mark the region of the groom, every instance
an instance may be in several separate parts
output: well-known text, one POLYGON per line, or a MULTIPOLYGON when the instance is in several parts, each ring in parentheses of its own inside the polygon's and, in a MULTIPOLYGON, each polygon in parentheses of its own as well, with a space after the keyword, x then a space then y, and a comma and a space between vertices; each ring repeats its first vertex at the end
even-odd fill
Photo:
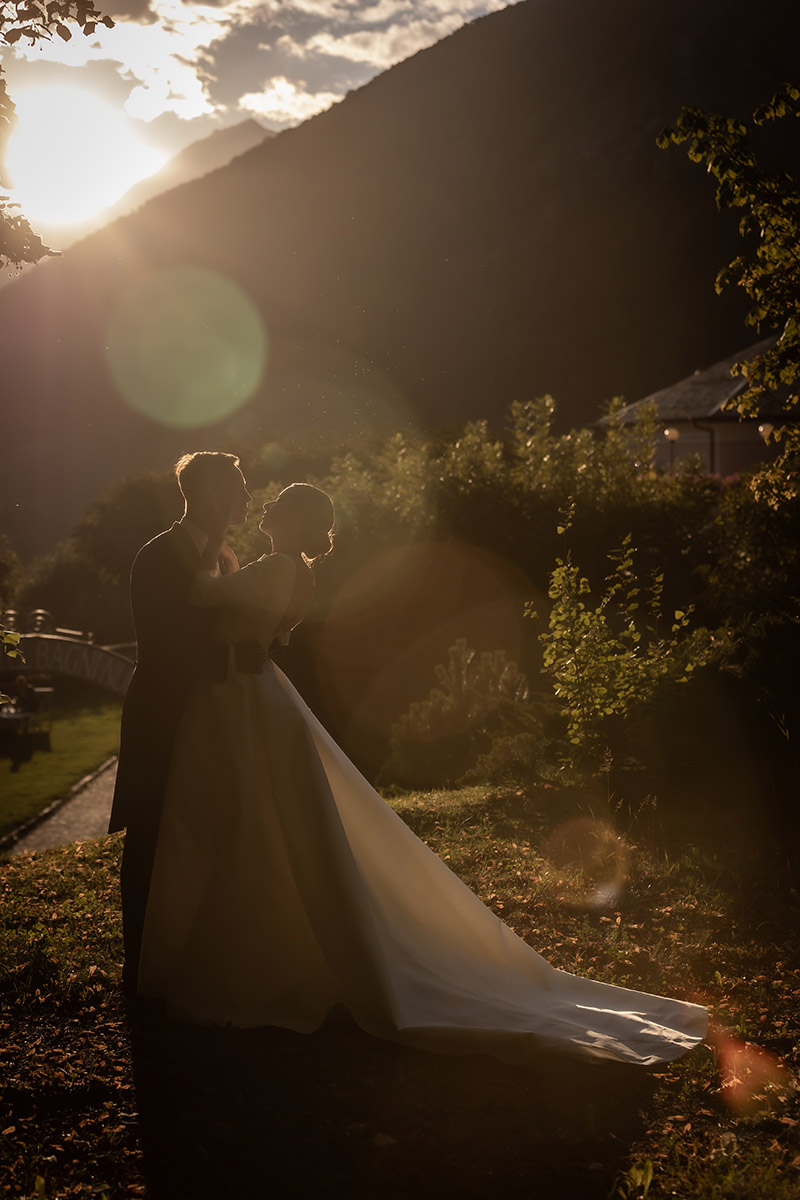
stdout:
POLYGON ((157 838, 174 738, 186 697, 195 682, 224 680, 231 669, 260 674, 267 656, 257 642, 243 642, 231 647, 214 639, 216 610, 191 606, 188 595, 212 526, 245 524, 250 496, 236 455, 201 452, 182 456, 174 470, 186 505, 183 517, 144 546, 137 554, 131 572, 130 597, 137 642, 137 663, 123 704, 119 762, 109 832, 127 828, 120 877, 125 958, 122 985, 131 996, 136 992, 141 941, 157 838))

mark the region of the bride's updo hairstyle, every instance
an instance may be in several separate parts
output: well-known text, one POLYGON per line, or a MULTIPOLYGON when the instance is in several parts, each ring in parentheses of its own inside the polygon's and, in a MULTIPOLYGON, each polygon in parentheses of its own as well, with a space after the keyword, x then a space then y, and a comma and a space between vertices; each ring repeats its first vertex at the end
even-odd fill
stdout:
POLYGON ((280 493, 279 500, 292 515, 292 520, 297 522, 301 550, 305 559, 312 564, 328 555, 333 548, 335 517, 334 506, 329 496, 319 488, 307 483, 295 483, 290 485, 280 493))

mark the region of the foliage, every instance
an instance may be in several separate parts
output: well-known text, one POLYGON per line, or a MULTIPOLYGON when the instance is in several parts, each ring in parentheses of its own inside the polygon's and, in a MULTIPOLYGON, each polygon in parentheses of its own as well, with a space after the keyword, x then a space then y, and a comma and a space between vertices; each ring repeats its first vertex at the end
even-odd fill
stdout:
POLYGON ((93 502, 71 532, 71 540, 80 558, 103 568, 116 578, 127 579, 134 556, 144 543, 166 528, 183 513, 183 502, 171 471, 157 473, 152 471, 126 477, 114 483, 105 494, 93 502))
POLYGON ((529 725, 528 729, 517 729, 512 732, 501 732, 493 736, 489 746, 466 769, 459 781, 466 784, 482 782, 486 784, 500 785, 537 780, 546 772, 545 757, 551 743, 542 731, 546 716, 534 702, 524 706, 520 706, 514 711, 512 724, 529 725))
POLYGON ((336 498, 337 526, 345 528, 356 526, 362 536, 369 536, 391 541, 401 532, 407 536, 430 526, 433 507, 433 481, 428 450, 423 440, 398 433, 387 439, 363 439, 351 449, 333 459, 328 480, 324 484, 336 498))
MULTIPOLYGON (((783 170, 771 169, 757 158, 749 140, 753 129, 737 119, 686 106, 672 127, 667 127, 659 137, 660 148, 687 143, 689 159, 702 164, 717 181, 716 198, 717 208, 743 210, 738 229, 744 238, 754 239, 754 249, 723 268, 717 276, 717 292, 732 284, 744 290, 752 304, 745 321, 751 326, 779 333, 773 344, 753 359, 735 364, 733 372, 747 380, 744 390, 728 402, 728 407, 748 416, 757 416, 765 394, 779 398, 787 412, 794 410, 800 397, 797 386, 800 375, 800 193, 796 181, 783 170)), ((755 485, 776 507, 785 497, 796 497, 797 487, 789 470, 800 447, 800 433, 788 426, 779 426, 774 435, 784 440, 783 451, 778 461, 755 478, 755 485)), ((800 114, 800 88, 785 83, 768 102, 758 107, 751 116, 756 127, 800 114)))
POLYGON ((66 541, 59 544, 53 552, 35 559, 24 572, 17 596, 17 607, 23 615, 37 608, 50 610, 59 626, 92 632, 101 644, 120 643, 132 640, 133 632, 129 609, 128 586, 131 564, 141 546, 171 524, 180 515, 181 507, 177 486, 172 475, 149 472, 118 481, 100 498, 91 504, 66 541))
MULTIPOLYGON (((242 563, 269 548, 258 528, 259 507, 296 476, 321 485, 335 499, 338 533, 335 553, 320 565, 314 609, 295 634, 285 668, 364 770, 375 771, 390 757, 390 728, 418 697, 417 680, 431 677, 457 638, 467 637, 469 645, 501 649, 521 667, 534 693, 551 692, 551 673, 539 679, 544 646, 534 625, 523 618, 524 601, 533 597, 547 622, 553 563, 560 558, 561 584, 576 591, 582 579, 591 592, 573 595, 600 637, 599 618, 606 620, 594 676, 598 688, 613 644, 626 650, 627 708, 597 713, 600 741, 617 748, 619 767, 636 736, 638 760, 654 768, 656 720, 673 748, 687 689, 680 705, 668 703, 669 686, 652 691, 635 671, 657 672, 646 648, 660 644, 668 656, 670 621, 664 631, 639 596, 642 640, 636 656, 616 599, 607 609, 588 597, 605 595, 611 555, 629 534, 639 579, 661 578, 661 611, 690 613, 699 627, 729 627, 737 640, 734 689, 746 739, 762 737, 762 719, 769 710, 795 720, 780 673, 785 657, 772 651, 782 635, 791 654, 800 586, 800 502, 785 502, 777 512, 742 479, 721 481, 686 463, 668 474, 652 469, 652 414, 632 429, 620 424, 616 402, 593 431, 555 432, 555 403, 547 397, 514 404, 502 434, 477 421, 452 435, 334 438, 305 448, 271 442, 262 448, 237 446, 254 495, 249 523, 231 538, 242 563), (475 631, 487 595, 471 585, 473 563, 479 563, 513 620, 500 623, 488 647, 475 631), (567 557, 556 527, 570 495, 576 500, 567 557), (352 712, 369 694, 371 729, 360 742, 363 721, 352 712), (757 629, 755 617, 770 612, 773 631, 757 629), (450 560, 465 564, 461 575, 445 566, 450 560), (567 566, 580 565, 570 581, 567 566)), ((61 624, 92 631, 102 644, 132 639, 128 606, 128 571, 138 547, 177 517, 180 506, 174 481, 165 475, 124 480, 92 506, 66 543, 28 568, 15 605, 22 610, 46 606, 61 624)), ((452 762, 430 778, 459 778, 463 771, 485 770, 488 778, 553 774, 564 751, 578 759, 584 751, 563 737, 567 718, 550 719, 529 700, 488 730, 452 731, 452 762)), ((796 737, 784 737, 771 761, 785 760, 786 780, 799 768, 796 737)), ((447 745, 433 738, 419 743, 434 759, 447 745)), ((764 773, 758 787, 777 793, 773 770, 764 773)))
MULTIPOLYGON (((4 0, 0 6, 0 41, 11 46, 22 38, 31 44, 57 36, 66 41, 70 40, 76 25, 85 36, 92 36, 99 24, 113 29, 114 21, 98 11, 91 0, 4 0)), ((38 262, 44 256, 53 254, 33 231, 25 217, 14 211, 18 206, 10 202, 8 193, 0 192, 0 267, 38 262)), ((8 139, 14 127, 15 107, 8 94, 3 73, 0 66, 0 164, 4 160, 8 139)))
MULTIPOLYGON (((0 654, 10 659, 24 662, 24 656, 19 644, 20 640, 20 633, 16 630, 8 629, 0 623, 0 654)), ((7 703, 10 698, 6 693, 0 691, 0 704, 7 703)))
POLYGON ((796 611, 800 594, 800 497, 788 498, 776 509, 762 491, 738 484, 721 489, 713 520, 716 551, 702 567, 699 574, 705 594, 705 604, 711 613, 747 626, 760 614, 796 611))
POLYGON ((18 594, 18 607, 25 621, 27 614, 37 609, 43 609, 52 614, 57 626, 92 633, 99 644, 111 644, 131 640, 132 628, 128 612, 127 583, 104 568, 83 558, 75 544, 70 540, 58 546, 54 552, 36 559, 25 573, 18 594))
POLYGON ((440 664, 434 669, 440 686, 433 689, 426 699, 413 702, 409 710, 391 728, 392 752, 385 769, 386 776, 403 784, 429 785, 457 779, 472 765, 477 753, 486 747, 497 731, 517 728, 525 719, 523 704, 528 695, 528 683, 516 664, 508 661, 504 650, 476 652, 468 647, 465 639, 459 639, 448 651, 448 666, 440 664))
MULTIPOLYGON (((641 581, 634 566, 635 549, 628 533, 619 548, 608 555, 614 569, 606 578, 604 592, 595 606, 590 603, 591 585, 569 554, 556 560, 548 594, 552 603, 547 629, 541 633, 544 671, 550 675, 565 723, 567 740, 583 757, 600 762, 610 719, 624 719, 648 706, 666 687, 688 682, 693 673, 719 656, 727 640, 719 631, 716 637, 703 628, 690 629, 692 606, 674 611, 668 634, 663 631, 663 573, 655 573, 648 582, 641 581)), ((565 535, 572 522, 569 514, 558 532, 565 535)), ((535 606, 527 605, 527 616, 538 617, 535 606)))
POLYGON ((20 573, 20 563, 17 555, 8 537, 0 533, 0 614, 11 606, 11 601, 20 573))
POLYGON ((648 1196, 654 1173, 652 1160, 647 1160, 635 1163, 624 1173, 619 1178, 609 1200, 644 1200, 648 1196))
POLYGON ((5 655, 10 658, 18 658, 24 663, 24 657, 20 645, 20 632, 0 626, 0 644, 5 655))
POLYGON ((617 398, 610 403, 604 418, 602 435, 589 428, 554 436, 552 427, 556 409, 553 397, 545 396, 531 401, 517 401, 511 404, 509 420, 510 477, 528 492, 555 497, 561 502, 567 494, 581 500, 584 496, 608 506, 653 494, 658 485, 654 465, 656 429, 655 405, 643 405, 632 424, 624 425, 619 417, 625 402, 617 398))

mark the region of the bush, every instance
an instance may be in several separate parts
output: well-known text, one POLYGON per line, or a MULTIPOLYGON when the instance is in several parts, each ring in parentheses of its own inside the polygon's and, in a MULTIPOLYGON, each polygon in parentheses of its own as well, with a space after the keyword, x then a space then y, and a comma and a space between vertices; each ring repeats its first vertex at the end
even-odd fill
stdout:
MULTIPOLYGON (((690 627, 691 608, 677 609, 665 624, 662 608, 664 573, 655 574, 645 583, 635 571, 631 534, 625 535, 620 548, 609 555, 612 568, 598 603, 591 604, 591 585, 568 553, 557 561, 551 576, 549 597, 552 602, 547 628, 540 634, 544 670, 550 677, 564 727, 566 757, 590 771, 599 771, 612 741, 616 753, 634 761, 641 745, 641 722, 649 707, 674 686, 688 683, 694 672, 720 658, 731 643, 727 631, 690 627), (625 734, 636 731, 636 746, 625 734)), ((571 527, 571 513, 558 531, 565 536, 571 527)), ((526 614, 535 618, 539 613, 530 605, 526 614)))
POLYGON ((503 649, 478 653, 468 648, 465 639, 460 639, 448 650, 448 666, 436 666, 436 675, 441 687, 433 689, 426 699, 412 703, 408 712, 391 727, 392 752, 384 770, 385 777, 406 786, 434 786, 458 779, 491 744, 498 735, 527 722, 528 716, 524 703, 529 695, 527 682, 515 663, 508 661, 503 649))

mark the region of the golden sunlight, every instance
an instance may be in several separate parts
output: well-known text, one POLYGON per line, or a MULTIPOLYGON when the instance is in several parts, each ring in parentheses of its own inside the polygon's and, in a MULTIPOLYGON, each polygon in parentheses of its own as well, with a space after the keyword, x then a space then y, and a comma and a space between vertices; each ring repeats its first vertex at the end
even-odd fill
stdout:
POLYGON ((66 225, 86 221, 114 203, 130 186, 164 166, 168 156, 135 134, 128 119, 95 93, 69 86, 49 85, 21 91, 14 96, 18 120, 8 146, 5 165, 13 188, 13 198, 35 227, 36 223, 66 225))

